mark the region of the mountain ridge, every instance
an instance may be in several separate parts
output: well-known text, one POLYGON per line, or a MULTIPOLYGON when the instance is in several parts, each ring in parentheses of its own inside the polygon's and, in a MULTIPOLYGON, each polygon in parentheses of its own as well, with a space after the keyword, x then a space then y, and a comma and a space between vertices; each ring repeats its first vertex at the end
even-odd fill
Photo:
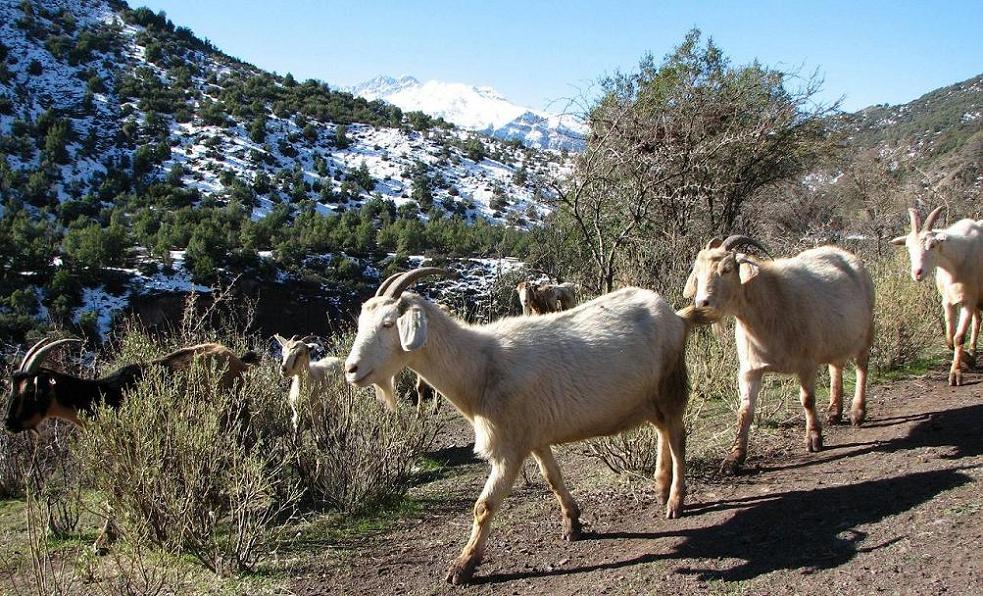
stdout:
POLYGON ((422 81, 408 74, 398 78, 381 74, 369 80, 347 88, 353 95, 370 100, 382 100, 408 111, 418 110, 461 127, 505 140, 517 140, 530 147, 542 149, 582 151, 585 145, 586 127, 578 118, 568 114, 554 114, 514 104, 491 86, 479 86, 435 80, 422 81))

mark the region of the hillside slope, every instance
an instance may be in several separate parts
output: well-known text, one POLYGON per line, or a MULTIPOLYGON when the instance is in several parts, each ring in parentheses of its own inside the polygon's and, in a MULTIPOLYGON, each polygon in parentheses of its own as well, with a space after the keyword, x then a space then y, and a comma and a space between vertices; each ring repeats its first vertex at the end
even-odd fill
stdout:
POLYGON ((107 311, 117 310, 134 291, 188 290, 242 273, 272 281, 314 275, 317 279, 365 286, 379 273, 370 264, 396 252, 402 256, 389 266, 404 264, 406 255, 429 253, 465 257, 515 253, 524 229, 542 220, 549 191, 545 182, 567 167, 556 153, 538 151, 456 128, 419 112, 405 112, 390 104, 358 98, 314 80, 300 81, 263 71, 227 55, 164 16, 114 0, 4 0, 0 10, 0 337, 18 337, 37 324, 95 324, 104 332, 108 327, 107 311))
POLYGON ((978 198, 983 192, 983 74, 970 79, 932 91, 907 104, 873 106, 838 118, 834 125, 846 134, 848 147, 859 153, 872 150, 898 177, 910 179, 916 186, 938 189, 938 193, 953 200, 978 198))

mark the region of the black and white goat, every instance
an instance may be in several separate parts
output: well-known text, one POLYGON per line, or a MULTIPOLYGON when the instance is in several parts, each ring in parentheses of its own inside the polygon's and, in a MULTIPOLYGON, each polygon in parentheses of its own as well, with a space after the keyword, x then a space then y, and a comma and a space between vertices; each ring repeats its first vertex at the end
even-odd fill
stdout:
POLYGON ((220 382, 221 387, 231 387, 235 380, 247 370, 248 366, 259 361, 257 354, 250 351, 240 357, 227 347, 216 343, 206 343, 182 348, 156 360, 128 364, 101 378, 86 379, 53 370, 44 366, 44 362, 54 349, 67 343, 81 341, 76 339, 61 339, 51 342, 46 337, 30 348, 19 366, 10 376, 11 389, 5 421, 6 429, 13 433, 34 430, 46 418, 61 418, 82 426, 81 415, 91 415, 101 402, 114 409, 122 403, 124 392, 132 387, 152 368, 162 368, 172 372, 186 369, 196 357, 213 359, 224 372, 220 382))

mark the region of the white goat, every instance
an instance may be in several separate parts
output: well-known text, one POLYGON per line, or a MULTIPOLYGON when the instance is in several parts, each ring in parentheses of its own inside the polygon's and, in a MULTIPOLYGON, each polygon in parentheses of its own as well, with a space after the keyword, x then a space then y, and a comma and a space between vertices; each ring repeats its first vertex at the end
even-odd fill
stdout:
POLYGON ((800 396, 806 419, 806 447, 813 452, 822 449, 821 429, 814 410, 816 370, 820 364, 829 364, 831 387, 828 422, 838 424, 842 415, 842 371, 846 361, 855 360, 857 373, 856 390, 851 411, 851 422, 860 426, 865 416, 865 389, 869 352, 873 337, 874 290, 872 280, 859 259, 846 251, 833 247, 821 247, 805 251, 794 257, 772 261, 761 261, 735 251, 739 246, 752 245, 767 251, 756 241, 745 236, 732 236, 723 241, 715 238, 698 254, 683 296, 693 297, 696 305, 711 307, 736 318, 735 334, 739 363, 738 380, 740 399, 737 435, 730 453, 721 466, 721 472, 734 473, 746 459, 749 430, 763 374, 767 372, 798 374, 801 388, 800 396))
POLYGON ((949 384, 956 386, 962 383, 961 367, 966 356, 963 346, 966 332, 972 320, 969 361, 974 361, 980 328, 980 310, 983 306, 983 222, 963 218, 945 230, 933 230, 932 227, 943 208, 939 206, 927 216, 924 225, 920 225, 918 212, 914 209, 909 209, 911 229, 908 234, 891 240, 892 244, 906 246, 909 254, 912 279, 918 282, 935 271, 936 285, 942 299, 946 328, 946 346, 954 351, 949 377, 949 384), (958 309, 960 313, 957 326, 955 316, 958 309))
POLYGON ((690 308, 677 315, 657 292, 627 287, 567 311, 535 317, 511 317, 483 325, 470 325, 453 318, 433 303, 404 290, 422 276, 446 273, 433 267, 406 272, 363 304, 356 337, 346 364, 347 381, 360 387, 372 384, 392 403, 391 377, 406 366, 415 371, 442 394, 474 425, 476 453, 490 461, 492 470, 474 508, 472 533, 466 546, 448 571, 447 580, 456 584, 469 581, 481 559, 492 518, 509 492, 525 459, 532 453, 559 503, 564 516, 564 539, 573 540, 580 536, 579 508, 566 488, 550 446, 620 432, 649 421, 659 430, 660 442, 656 480, 658 493, 666 505, 666 517, 675 518, 682 513, 685 490, 685 472, 683 414, 689 394, 683 348, 689 326, 711 322, 711 310, 690 308))
POLYGON ((312 337, 299 338, 295 335, 288 340, 277 333, 274 337, 282 349, 282 357, 280 371, 283 378, 292 378, 288 398, 288 402, 292 411, 292 421, 294 430, 298 430, 299 420, 298 403, 303 376, 313 385, 315 392, 319 391, 334 379, 340 379, 343 372, 343 360, 337 357, 329 356, 312 362, 310 358, 310 350, 314 349, 317 345, 305 343, 312 337))

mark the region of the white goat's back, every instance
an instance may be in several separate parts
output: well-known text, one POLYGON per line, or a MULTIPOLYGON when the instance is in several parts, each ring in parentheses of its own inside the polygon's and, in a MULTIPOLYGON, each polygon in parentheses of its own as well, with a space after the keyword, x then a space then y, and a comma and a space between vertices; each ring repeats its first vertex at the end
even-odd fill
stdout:
POLYGON ((978 292, 983 293, 983 223, 966 218, 955 223, 945 230, 945 251, 952 261, 953 270, 949 275, 953 282, 967 284, 976 288, 978 292))
POLYGON ((486 407, 512 412, 508 417, 513 423, 530 422, 529 432, 548 435, 538 437, 541 444, 565 442, 620 431, 658 415, 658 401, 669 363, 675 364, 682 356, 686 333, 686 324, 659 294, 650 290, 627 288, 606 295, 569 310, 533 318, 507 318, 484 327, 482 331, 494 336, 499 357, 488 359, 509 372, 489 370, 486 407))
MULTIPOLYGON (((809 370, 817 363, 839 363, 854 358, 870 341, 873 322, 874 290, 872 281, 861 261, 853 254, 835 247, 820 247, 804 251, 794 257, 762 263, 761 273, 748 282, 747 295, 759 323, 753 329, 751 345, 784 372, 799 372, 798 368, 809 370)), ((739 336, 737 345, 744 343, 739 336)))

